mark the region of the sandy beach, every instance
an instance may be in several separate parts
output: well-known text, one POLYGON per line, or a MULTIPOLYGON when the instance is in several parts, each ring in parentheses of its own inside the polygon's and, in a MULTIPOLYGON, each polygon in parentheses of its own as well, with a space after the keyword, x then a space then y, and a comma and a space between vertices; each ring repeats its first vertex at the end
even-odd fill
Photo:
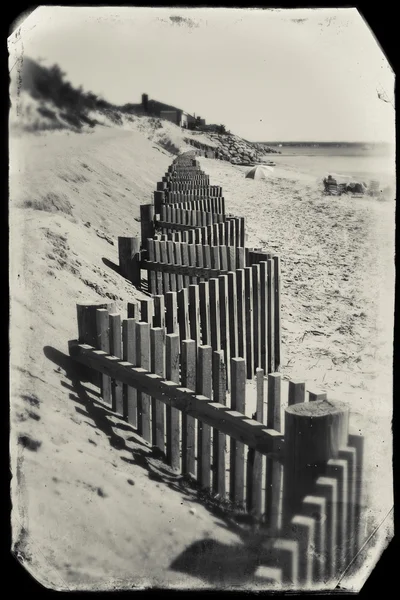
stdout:
MULTIPOLYGON (((23 565, 44 585, 58 590, 133 588, 153 586, 196 589, 216 586, 210 565, 204 564, 198 576, 171 567, 192 543, 211 539, 230 557, 229 582, 244 589, 265 589, 265 584, 252 567, 233 576, 247 554, 248 537, 190 490, 155 457, 129 425, 108 411, 95 395, 75 380, 68 357, 67 341, 77 337, 76 310, 77 302, 113 300, 124 315, 127 301, 144 296, 116 273, 111 264, 118 264, 117 237, 139 235, 139 205, 150 202, 153 192, 174 156, 138 131, 103 127, 90 134, 56 133, 11 137, 10 154, 11 415, 12 486, 14 536, 23 565)), ((307 387, 327 391, 329 399, 345 400, 351 405, 351 427, 365 435, 371 522, 381 522, 392 506, 391 477, 392 349, 393 326, 395 201, 369 198, 325 197, 317 183, 317 172, 281 155, 269 180, 254 181, 245 178, 246 168, 211 159, 199 158, 203 170, 210 175, 211 185, 222 185, 228 212, 246 217, 247 245, 280 254, 282 274, 282 376, 306 381, 307 387)))

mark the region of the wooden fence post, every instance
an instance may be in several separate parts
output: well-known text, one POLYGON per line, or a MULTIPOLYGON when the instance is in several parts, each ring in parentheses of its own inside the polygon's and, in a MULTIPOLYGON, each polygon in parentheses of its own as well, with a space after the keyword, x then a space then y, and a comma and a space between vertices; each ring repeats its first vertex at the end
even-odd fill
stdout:
POLYGON ((140 264, 141 260, 140 251, 140 239, 136 237, 118 237, 119 266, 121 275, 130 281, 136 288, 140 289, 141 279, 141 273, 140 264))
MULTIPOLYGON (((216 429, 213 429, 213 492, 217 494, 222 500, 226 497, 226 437, 224 433, 220 432, 216 429)), ((226 406, 226 377, 223 351, 217 350, 213 352, 212 362, 213 360, 212 371, 213 401, 226 406)))
MULTIPOLYGON (((197 454, 198 472, 198 481, 205 490, 210 489, 211 463, 211 427, 198 420, 198 450, 197 454)), ((207 345, 202 345, 198 347, 197 387, 197 394, 210 400, 212 397, 212 347, 207 345)))
MULTIPOLYGON (((231 438, 231 465, 230 469, 231 477, 230 487, 231 495, 231 499, 240 506, 244 506, 245 498, 245 463, 244 444, 231 438)), ((245 359, 241 358, 231 358, 231 409, 245 415, 246 374, 246 366, 245 359)))
MULTIPOLYGON (((167 430, 166 441, 167 461, 174 470, 180 470, 180 412, 178 409, 166 406, 166 426, 167 430)), ((180 380, 180 376, 179 372, 180 368, 179 360, 180 356, 180 342, 178 333, 171 333, 166 335, 166 380, 179 384, 180 380)))
MULTIPOLYGON (((150 371, 150 324, 141 321, 136 324, 136 340, 137 346, 136 350, 137 364, 148 371, 150 371)), ((138 409, 138 429, 139 433, 147 442, 151 443, 151 404, 149 395, 137 391, 138 409)))
MULTIPOLYGON (((155 327, 150 329, 151 363, 151 372, 165 379, 165 332, 164 327, 155 327)), ((152 398, 151 402, 152 406, 152 435, 153 445, 157 446, 162 453, 165 453, 165 408, 163 403, 159 400, 152 398)))
POLYGON ((302 499, 309 494, 312 483, 317 477, 321 475, 329 460, 338 456, 339 449, 347 445, 349 408, 343 403, 337 402, 318 401, 291 405, 285 409, 285 456, 284 479, 284 509, 285 521, 297 510, 302 499))
POLYGON ((152 204, 140 205, 141 230, 141 244, 142 248, 146 249, 147 239, 149 238, 153 238, 155 233, 154 214, 154 205, 152 204))
MULTIPOLYGON (((189 473, 196 476, 195 455, 195 419, 188 415, 182 412, 182 470, 185 474, 189 473)), ((196 344, 194 340, 188 339, 182 340, 181 367, 181 380, 182 386, 194 391, 196 391, 196 344)), ((185 288, 183 291, 188 292, 185 288)))
MULTIPOLYGON (((109 314, 107 309, 97 309, 96 314, 97 340, 96 348, 107 353, 110 353, 110 341, 109 318, 109 314)), ((111 379, 109 376, 102 374, 102 396, 104 401, 111 406, 112 404, 111 379)))
MULTIPOLYGON (((110 332, 110 354, 122 359, 122 345, 121 322, 121 318, 120 314, 109 314, 110 332)), ((112 405, 115 412, 123 416, 123 385, 117 380, 112 380, 112 405)))
MULTIPOLYGON (((129 362, 135 366, 137 365, 136 352, 136 319, 132 318, 128 318, 123 321, 122 325, 123 347, 123 360, 129 362)), ((138 424, 137 413, 137 391, 135 388, 124 385, 124 415, 133 427, 137 428, 138 424)))

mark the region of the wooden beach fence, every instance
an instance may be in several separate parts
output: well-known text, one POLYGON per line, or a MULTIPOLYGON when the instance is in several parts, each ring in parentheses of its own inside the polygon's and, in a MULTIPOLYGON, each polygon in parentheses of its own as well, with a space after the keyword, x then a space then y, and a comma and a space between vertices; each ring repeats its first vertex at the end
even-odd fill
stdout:
MULTIPOLYGON (((363 437, 348 434, 349 418, 347 405, 329 402, 317 393, 306 393, 302 382, 292 382, 286 409, 282 419, 281 374, 274 373, 265 378, 263 369, 257 368, 257 409, 253 419, 246 416, 246 366, 244 357, 234 356, 230 358, 231 393, 226 395, 226 361, 223 349, 214 350, 211 344, 213 339, 210 326, 210 344, 204 344, 195 327, 179 328, 173 318, 162 321, 161 309, 163 296, 130 306, 128 318, 123 318, 110 307, 77 305, 79 339, 69 342, 70 357, 84 366, 86 374, 92 370, 100 374, 103 399, 114 411, 131 424, 149 445, 157 447, 173 469, 197 480, 202 488, 222 499, 229 499, 238 510, 248 511, 263 522, 267 530, 264 564, 280 570, 283 583, 295 587, 300 583, 307 586, 338 576, 359 550, 359 524, 361 518, 363 437)), ((174 299, 175 292, 170 292, 166 303, 174 299)))

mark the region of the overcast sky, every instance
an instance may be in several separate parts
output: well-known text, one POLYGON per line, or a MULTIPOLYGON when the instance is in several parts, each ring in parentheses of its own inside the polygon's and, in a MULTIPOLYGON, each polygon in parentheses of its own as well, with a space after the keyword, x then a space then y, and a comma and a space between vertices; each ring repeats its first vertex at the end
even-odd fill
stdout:
POLYGON ((44 65, 59 64, 72 84, 101 95, 112 103, 140 102, 142 93, 201 116, 209 123, 222 123, 233 132, 253 141, 304 140, 337 141, 394 141, 394 76, 374 37, 356 9, 294 9, 270 10, 103 7, 48 7, 37 8, 9 38, 10 68, 21 53, 33 59, 41 59, 44 65), (377 90, 386 94, 388 102, 378 99, 377 90))

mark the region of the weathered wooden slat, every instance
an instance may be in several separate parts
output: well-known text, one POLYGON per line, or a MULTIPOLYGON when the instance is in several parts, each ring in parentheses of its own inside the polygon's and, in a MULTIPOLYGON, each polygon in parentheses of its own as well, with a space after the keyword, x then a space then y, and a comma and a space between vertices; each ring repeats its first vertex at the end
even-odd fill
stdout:
POLYGON ((229 329, 230 351, 230 357, 238 357, 238 325, 237 302, 237 291, 236 272, 228 272, 227 279, 228 277, 228 317, 229 329))
POLYGON ((280 259, 277 255, 273 257, 274 273, 274 288, 275 292, 274 301, 274 349, 275 353, 274 357, 275 365, 275 371, 279 370, 281 363, 281 292, 281 276, 280 259))
MULTIPOLYGON (((114 314, 109 314, 110 336, 110 354, 122 358, 121 318, 120 314, 112 313, 114 314)), ((123 384, 117 380, 112 380, 112 406, 114 411, 122 416, 123 414, 123 384)))
MULTIPOLYGON (((137 366, 136 359, 136 320, 129 318, 122 321, 123 351, 123 360, 137 366)), ((128 421, 133 427, 137 428, 138 421, 137 418, 137 390, 133 387, 124 385, 124 416, 126 416, 128 421)))
POLYGON ((323 476, 317 479, 315 485, 315 496, 325 498, 326 516, 326 542, 325 546, 326 568, 326 574, 328 578, 333 579, 337 574, 336 547, 337 549, 337 528, 338 524, 337 517, 337 503, 338 499, 337 480, 323 476))
MULTIPOLYGON (((175 470, 180 470, 180 442, 181 438, 180 433, 180 415, 179 410, 170 406, 166 406, 166 450, 167 460, 170 466, 175 470)), ((166 334, 166 379, 179 385, 180 376, 179 372, 180 362, 180 342, 178 333, 166 334)))
MULTIPOLYGON (((157 289, 156 274, 153 270, 148 273, 148 284, 149 292, 153 295, 157 293, 157 289)), ((155 261, 155 241, 152 239, 147 239, 147 249, 148 257, 150 261, 155 261)))
POLYGON ((275 301, 275 275, 272 261, 269 259, 267 260, 268 282, 268 356, 268 373, 275 372, 275 301))
POLYGON ((130 363, 122 361, 86 344, 79 344, 75 339, 68 344, 71 358, 123 383, 134 387, 138 390, 163 401, 167 405, 175 407, 189 415, 199 419, 211 426, 262 453, 281 452, 283 447, 283 435, 277 431, 271 430, 254 420, 245 417, 241 414, 209 399, 195 393, 169 381, 165 381, 156 375, 150 373, 143 368, 135 367, 130 363))
POLYGON ((270 373, 268 376, 268 392, 267 415, 267 426, 277 430, 277 431, 281 431, 281 375, 278 373, 270 373))
MULTIPOLYGON (((163 294, 163 276, 161 271, 157 269, 156 272, 156 294, 159 295, 163 294)), ((157 240, 154 241, 155 257, 155 262, 157 263, 161 263, 162 261, 161 248, 161 241, 157 240)))
POLYGON ((305 392, 305 382, 302 382, 294 380, 289 380, 289 388, 288 405, 291 406, 297 404, 304 403, 306 399, 305 392))
POLYGON ((178 333, 178 320, 177 293, 172 291, 165 294, 166 316, 166 323, 167 333, 171 334, 174 333, 178 333))
POLYGON ((252 278, 252 271, 250 267, 243 268, 244 274, 245 296, 245 314, 246 336, 246 360, 247 378, 252 379, 254 371, 253 367, 254 363, 253 328, 253 301, 252 278))
MULTIPOLYGON (((232 501, 244 507, 245 497, 245 460, 244 445, 233 438, 231 438, 230 492, 232 501)), ((245 360, 242 358, 231 358, 231 408, 241 414, 245 414, 246 376, 246 371, 245 360)))
POLYGON ((226 371, 226 375, 227 389, 230 390, 230 365, 231 367, 230 358, 231 358, 230 351, 229 319, 228 296, 228 280, 226 275, 222 275, 218 277, 219 287, 219 297, 220 319, 220 332, 221 348, 224 352, 226 371))
MULTIPOLYGON (((149 323, 139 321, 136 326, 136 356, 138 366, 150 371, 150 327, 149 323)), ((151 443, 151 401, 149 395, 138 391, 137 397, 138 403, 138 431, 147 442, 151 443)))
POLYGON ((198 346, 201 342, 200 319, 200 311, 199 288, 197 285, 190 285, 188 289, 189 291, 189 309, 190 331, 190 339, 193 339, 198 346))
POLYGON ((190 333, 189 310, 189 294, 187 288, 183 288, 177 293, 178 313, 179 335, 180 333, 181 344, 183 344, 183 341, 190 339, 190 333))
MULTIPOLYGON (((96 309, 96 323, 97 343, 96 345, 98 349, 108 353, 110 352, 109 325, 109 314, 107 309, 96 309)), ((103 400, 111 406, 112 404, 112 392, 111 379, 105 375, 103 375, 102 380, 101 391, 103 400)))
MULTIPOLYGON (((182 265, 181 245, 179 241, 174 241, 174 262, 178 265, 182 265)), ((176 277, 176 285, 177 291, 181 290, 183 287, 183 278, 182 274, 177 274, 176 277)))
POLYGON ((254 351, 253 358, 253 369, 255 373, 256 368, 261 366, 260 340, 261 334, 261 318, 260 320, 261 313, 260 290, 260 270, 259 265, 255 265, 253 264, 251 268, 252 270, 252 282, 253 304, 253 333, 254 337, 253 344, 254 351))
POLYGON ((202 343, 204 345, 211 345, 210 315, 209 289, 209 285, 208 281, 206 282, 200 282, 199 287, 200 314, 201 333, 202 343))
POLYGON ((261 367, 266 373, 268 369, 268 277, 267 262, 264 261, 259 264, 260 274, 260 282, 259 286, 260 290, 260 353, 261 367))
POLYGON ((160 327, 165 328, 165 302, 164 295, 155 295, 153 299, 154 301, 154 306, 153 327, 160 327))
MULTIPOLYGON (((213 428, 213 492, 218 495, 223 500, 226 496, 226 438, 225 434, 213 428)), ((226 406, 226 372, 224 360, 223 351, 219 350, 213 352, 212 378, 213 394, 213 401, 226 406)))
MULTIPOLYGON (((165 378, 165 330, 161 327, 155 327, 150 329, 151 363, 151 371, 162 378, 165 378)), ((165 453, 165 405, 159 400, 152 398, 152 437, 153 443, 161 452, 165 453)))
MULTIPOLYGON (((196 475, 196 464, 195 460, 196 454, 196 421, 193 417, 188 415, 182 411, 182 470, 184 474, 190 474, 195 477, 196 475)), ((181 373, 182 385, 189 390, 196 391, 196 344, 194 340, 184 339, 182 342, 181 365, 181 373)))
POLYGON ((152 298, 145 298, 147 299, 142 299, 140 302, 141 316, 140 320, 149 323, 151 327, 153 323, 154 311, 154 299, 152 298))
MULTIPOLYGON (((202 421, 198 421, 198 428, 197 432, 198 448, 197 456, 198 470, 198 480, 201 486, 206 489, 210 489, 211 463, 211 428, 202 421)), ((197 393, 206 397, 211 398, 212 394, 212 348, 208 345, 200 345, 198 349, 197 382, 197 393)))
MULTIPOLYGON (((162 263, 167 264, 168 262, 167 247, 167 243, 164 239, 160 243, 160 247, 161 259, 162 263)), ((167 272, 163 272, 163 292, 164 294, 170 291, 170 280, 169 273, 167 272)))

